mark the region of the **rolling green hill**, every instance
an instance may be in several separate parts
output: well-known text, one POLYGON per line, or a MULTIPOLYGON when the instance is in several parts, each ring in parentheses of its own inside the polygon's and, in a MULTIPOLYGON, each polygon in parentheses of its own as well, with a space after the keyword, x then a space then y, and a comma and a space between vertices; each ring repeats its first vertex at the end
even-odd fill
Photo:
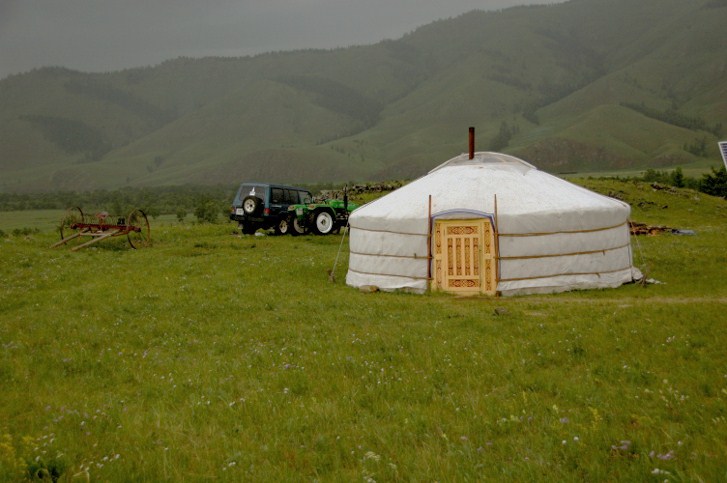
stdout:
POLYGON ((510 152, 552 172, 568 172, 717 164, 716 142, 727 119, 727 62, 722 47, 727 44, 727 1, 723 0, 573 0, 559 5, 520 7, 494 12, 477 11, 426 25, 396 40, 387 40, 371 46, 273 53, 241 58, 178 58, 156 66, 98 74, 86 74, 58 67, 40 69, 0 80, 0 191, 71 190, 194 183, 205 184, 230 183, 252 178, 296 183, 415 177, 466 149, 467 126, 477 127, 477 149, 510 152))

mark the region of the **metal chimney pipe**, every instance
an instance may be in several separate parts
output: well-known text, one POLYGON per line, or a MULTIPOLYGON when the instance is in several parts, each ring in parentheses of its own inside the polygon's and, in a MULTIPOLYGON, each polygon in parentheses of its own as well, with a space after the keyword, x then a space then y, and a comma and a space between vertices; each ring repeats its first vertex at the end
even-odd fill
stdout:
POLYGON ((474 157, 475 149, 475 128, 473 127, 469 127, 469 158, 471 161, 474 157))

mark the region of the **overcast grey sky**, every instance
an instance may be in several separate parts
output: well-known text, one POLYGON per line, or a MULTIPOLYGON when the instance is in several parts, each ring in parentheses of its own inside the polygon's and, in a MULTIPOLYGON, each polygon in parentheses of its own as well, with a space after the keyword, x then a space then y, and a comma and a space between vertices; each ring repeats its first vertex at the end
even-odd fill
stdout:
POLYGON ((108 71, 150 65, 181 56, 242 56, 271 51, 307 48, 330 48, 375 43, 384 39, 396 39, 420 26, 442 18, 454 17, 474 9, 488 10, 533 3, 556 3, 564 0, 0 0, 0 78, 44 66, 61 66, 88 72, 108 71))

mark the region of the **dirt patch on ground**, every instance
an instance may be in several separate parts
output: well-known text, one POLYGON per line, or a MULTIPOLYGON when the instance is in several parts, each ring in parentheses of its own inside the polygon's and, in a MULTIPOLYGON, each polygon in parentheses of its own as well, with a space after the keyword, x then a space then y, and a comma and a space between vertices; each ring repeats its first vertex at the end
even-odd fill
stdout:
POLYGON ((630 221, 629 223, 631 235, 639 235, 654 236, 665 233, 681 235, 694 235, 695 231, 656 225, 647 225, 646 223, 634 222, 630 221))

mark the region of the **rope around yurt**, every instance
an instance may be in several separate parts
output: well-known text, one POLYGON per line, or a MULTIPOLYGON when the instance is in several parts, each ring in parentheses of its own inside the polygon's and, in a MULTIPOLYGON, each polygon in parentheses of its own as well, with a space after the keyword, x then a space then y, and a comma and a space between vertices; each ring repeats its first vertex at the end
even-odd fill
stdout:
POLYGON ((333 267, 329 272, 329 281, 333 283, 335 282, 335 272, 344 241, 347 233, 349 225, 347 224, 345 225, 343 233, 340 245, 339 244, 339 249, 336 256, 333 267))
MULTIPOLYGON (((638 235, 633 235, 632 237, 635 241, 638 255, 642 268, 643 266, 642 273, 642 279, 638 282, 641 286, 646 287, 648 283, 647 278, 648 265, 642 251, 639 240, 638 235)), ((629 220, 629 227, 631 224, 629 220)))

